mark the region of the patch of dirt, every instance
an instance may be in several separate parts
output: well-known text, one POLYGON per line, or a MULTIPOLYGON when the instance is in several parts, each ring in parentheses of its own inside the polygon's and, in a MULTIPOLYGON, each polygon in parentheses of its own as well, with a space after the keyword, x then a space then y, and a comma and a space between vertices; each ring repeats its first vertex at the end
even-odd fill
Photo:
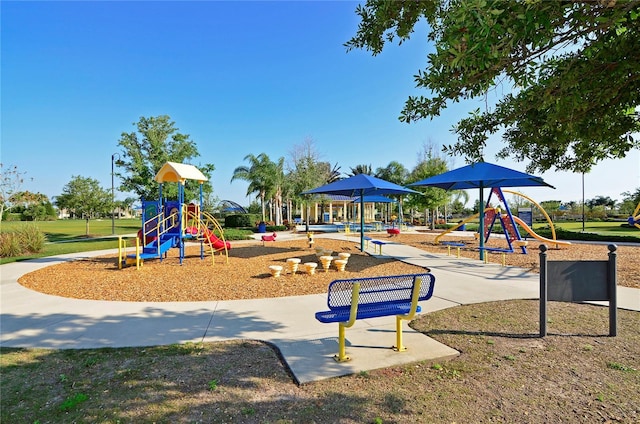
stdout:
POLYGON ((618 337, 607 337, 608 309, 591 305, 549 302, 549 335, 543 339, 537 336, 538 301, 516 300, 461 306, 421 315, 411 323, 412 327, 460 351, 461 356, 446 362, 414 362, 296 386, 276 352, 263 342, 244 340, 137 348, 60 350, 1 348, 0 363, 2 373, 0 421, 10 423, 44 422, 265 423, 614 423, 637 424, 640 419, 640 312, 619 310, 618 337), (67 412, 60 413, 60 404, 79 392, 88 398, 67 412))
MULTIPOLYGON (((314 249, 309 248, 305 238, 263 244, 255 241, 232 242, 228 260, 217 253, 214 263, 210 255, 201 260, 199 244, 187 247, 184 262, 180 266, 177 249, 172 249, 165 260, 147 260, 140 270, 130 267, 119 270, 117 266, 117 254, 64 263, 43 268, 19 278, 19 284, 42 293, 72 298, 119 301, 199 301, 268 298, 324 293, 329 283, 335 279, 423 272, 422 268, 391 259, 374 257, 359 251, 359 239, 341 240, 317 237, 314 248, 319 246, 332 251, 335 257, 340 252, 351 254, 345 272, 338 272, 332 264, 328 272, 324 272, 314 249), (294 274, 287 272, 287 258, 299 258, 301 263, 316 262, 318 267, 315 275, 308 275, 300 269, 294 274), (277 279, 269 274, 269 265, 283 266, 283 274, 277 279)), ((640 288, 640 247, 620 246, 617 251, 618 285, 640 288)), ((607 245, 575 244, 557 249, 550 245, 548 260, 606 260, 608 253, 607 245)), ((389 237, 385 234, 370 234, 371 237, 390 242, 408 244, 432 253, 448 254, 447 246, 434 244, 435 233, 417 233, 389 237)), ((528 254, 515 253, 504 255, 506 266, 516 266, 539 273, 539 242, 529 241, 528 254)), ((478 260, 477 244, 468 238, 449 238, 448 241, 466 243, 459 256, 478 260)), ((503 254, 487 252, 489 262, 502 263, 503 254)), ((492 240, 486 245, 496 247, 506 247, 506 241, 492 240)), ((450 255, 457 255, 456 248, 451 248, 450 255)))
MULTIPOLYGON (((77 421, 109 421, 116 417, 129 421, 183 422, 376 422, 418 423, 429 422, 606 422, 637 423, 640 418, 640 375, 637 363, 640 356, 640 312, 618 310, 618 337, 608 337, 608 309, 594 305, 548 302, 548 337, 538 338, 538 302, 533 299, 468 305, 420 315, 410 327, 462 352, 458 358, 442 363, 415 363, 369 371, 296 387, 276 352, 260 342, 244 341, 165 347, 76 351, 91 358, 81 359, 64 352, 44 355, 39 351, 18 351, 16 355, 33 355, 19 363, 42 363, 42 370, 17 366, 6 369, 17 374, 5 379, 13 384, 3 395, 15 410, 25 409, 24 415, 32 418, 32 409, 42 408, 42 399, 64 399, 66 393, 60 382, 60 373, 90 398, 76 414, 77 421), (42 391, 31 395, 20 392, 24 389, 42 391)), ((420 272, 424 269, 390 259, 372 257, 358 251, 357 240, 339 241, 317 237, 315 245, 350 254, 346 272, 318 270, 315 275, 284 273, 279 279, 269 276, 268 265, 286 266, 287 257, 319 262, 304 238, 263 245, 259 242, 233 242, 228 264, 223 256, 201 260, 198 247, 189 248, 182 267, 173 251, 165 261, 147 261, 139 272, 134 267, 118 270, 115 255, 50 266, 21 277, 20 284, 42 292, 75 298, 138 301, 226 300, 324 293, 333 279, 420 272)), ((617 252, 619 285, 640 288, 639 247, 620 246, 617 252)), ((607 260, 607 245, 576 244, 548 251, 549 260, 607 260)), ((447 246, 433 245, 434 232, 389 237, 385 234, 369 234, 385 241, 409 244, 432 253, 447 254, 447 246)), ((505 264, 538 272, 538 242, 531 241, 528 254, 506 254, 505 264)), ((449 238, 466 244, 459 255, 479 259, 472 240, 449 238)), ((503 255, 489 253, 489 262, 501 263, 503 255)), ((56 413, 59 402, 45 403, 56 413)), ((491 240, 490 246, 505 246, 505 242, 491 240)))

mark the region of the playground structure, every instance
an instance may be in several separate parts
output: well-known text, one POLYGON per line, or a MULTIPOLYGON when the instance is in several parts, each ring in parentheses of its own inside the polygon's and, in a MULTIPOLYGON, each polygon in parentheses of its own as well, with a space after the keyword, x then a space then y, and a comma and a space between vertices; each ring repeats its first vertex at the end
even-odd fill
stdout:
MULTIPOLYGON (((514 247, 520 248, 522 254, 527 254, 526 248, 527 242, 521 237, 518 225, 528 233, 532 237, 538 240, 546 243, 555 244, 556 248, 560 245, 567 246, 572 243, 556 240, 555 229, 553 222, 542 206, 529 197, 514 191, 493 187, 485 204, 484 215, 484 231, 483 238, 486 243, 489 239, 496 220, 499 220, 507 242, 508 247, 503 249, 499 248, 484 248, 485 250, 496 251, 506 253, 514 253, 514 247), (504 197, 504 192, 520 196, 528 200, 540 210, 546 218, 552 233, 552 239, 545 238, 536 233, 526 222, 512 214, 504 197), (491 206, 491 199, 494 194, 497 198, 498 207, 491 206)), ((439 243, 441 238, 447 234, 452 232, 469 222, 479 218, 479 213, 462 221, 438 235, 435 239, 435 243, 439 243)))
POLYGON ((197 180, 200 185, 200 205, 203 203, 202 185, 207 179, 197 168, 191 165, 168 162, 158 171, 154 179, 159 183, 159 199, 154 201, 142 200, 142 228, 139 230, 134 253, 127 253, 126 242, 121 236, 119 242, 118 265, 120 269, 127 265, 134 265, 139 269, 145 259, 156 258, 162 260, 170 249, 179 248, 180 265, 185 257, 185 242, 190 241, 200 241, 200 257, 204 260, 205 252, 205 247, 211 254, 213 264, 215 264, 215 253, 220 252, 224 254, 228 264, 228 251, 231 247, 230 243, 225 240, 223 230, 216 219, 211 215, 201 209, 199 205, 184 203, 184 187, 187 180, 197 180), (162 185, 167 182, 178 183, 178 200, 162 200, 162 185))
POLYGON ((639 202, 632 215, 628 219, 628 223, 630 226, 634 226, 640 229, 640 202, 639 202))

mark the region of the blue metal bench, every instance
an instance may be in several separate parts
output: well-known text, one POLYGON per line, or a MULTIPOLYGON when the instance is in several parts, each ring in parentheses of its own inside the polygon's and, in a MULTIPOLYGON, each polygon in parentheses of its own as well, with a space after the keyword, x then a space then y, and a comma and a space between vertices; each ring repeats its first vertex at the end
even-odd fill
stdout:
POLYGON ((378 246, 379 250, 379 254, 382 255, 382 246, 386 244, 386 242, 379 240, 371 240, 371 243, 374 244, 374 253, 378 252, 377 251, 376 246, 378 246))
POLYGON ((341 362, 351 360, 345 353, 345 328, 349 328, 359 319, 372 318, 396 315, 396 344, 393 348, 397 351, 406 351, 402 343, 402 320, 411 320, 416 313, 422 311, 417 302, 432 298, 435 282, 435 276, 429 273, 422 274, 413 274, 352 279, 336 280, 330 283, 328 290, 328 304, 329 310, 315 313, 316 319, 324 323, 339 322, 339 353, 333 357, 336 361, 341 362))
POLYGON ((457 252, 457 256, 459 259, 460 255, 460 249, 461 247, 465 247, 465 243, 455 242, 441 242, 441 244, 447 246, 448 251, 448 255, 451 255, 451 247, 456 247, 457 252))

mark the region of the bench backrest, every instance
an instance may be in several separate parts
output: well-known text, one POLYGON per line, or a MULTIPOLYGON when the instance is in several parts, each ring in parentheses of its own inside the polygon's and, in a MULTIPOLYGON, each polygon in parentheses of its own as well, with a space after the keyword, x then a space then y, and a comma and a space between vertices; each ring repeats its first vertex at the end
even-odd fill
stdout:
POLYGON ((414 286, 418 278, 422 279, 418 301, 428 300, 432 296, 435 283, 435 275, 428 273, 422 274, 413 274, 352 279, 336 280, 330 283, 328 290, 328 307, 332 310, 346 308, 350 307, 352 302, 352 289, 354 283, 360 283, 360 288, 358 304, 365 305, 374 306, 378 304, 403 303, 411 302, 412 294, 414 286))

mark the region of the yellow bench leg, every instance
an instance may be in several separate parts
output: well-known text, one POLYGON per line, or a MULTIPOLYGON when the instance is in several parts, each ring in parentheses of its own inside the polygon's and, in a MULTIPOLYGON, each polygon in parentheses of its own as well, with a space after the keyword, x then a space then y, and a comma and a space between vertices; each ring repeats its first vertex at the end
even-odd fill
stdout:
POLYGON ((339 350, 338 354, 334 355, 334 360, 337 362, 346 362, 352 359, 346 355, 345 340, 345 327, 343 323, 339 323, 339 350))
POLYGON ((358 305, 360 288, 360 283, 354 283, 352 288, 352 292, 350 314, 350 318, 348 322, 339 322, 339 351, 337 355, 334 355, 334 360, 338 362, 345 362, 350 360, 351 358, 346 355, 345 348, 345 329, 353 326, 356 320, 357 316, 358 305))
POLYGON ((396 351, 401 352, 405 351, 408 349, 403 345, 402 334, 402 317, 400 316, 396 316, 396 345, 393 349, 396 351))

